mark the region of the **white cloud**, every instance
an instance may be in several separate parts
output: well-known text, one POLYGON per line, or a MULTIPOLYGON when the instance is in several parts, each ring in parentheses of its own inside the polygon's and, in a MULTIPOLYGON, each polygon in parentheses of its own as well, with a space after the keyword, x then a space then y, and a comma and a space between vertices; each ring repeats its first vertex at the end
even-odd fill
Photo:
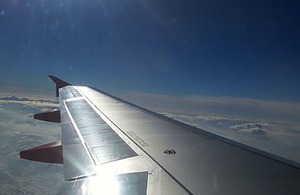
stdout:
POLYGON ((5 96, 0 96, 0 107, 1 105, 1 104, 14 103, 22 104, 26 106, 33 107, 31 106, 40 107, 42 106, 47 107, 58 107, 59 105, 57 101, 58 100, 44 98, 38 97, 19 96, 13 95, 3 95, 5 96))
POLYGON ((230 129, 235 130, 237 130, 243 132, 247 132, 254 135, 265 135, 270 131, 269 126, 270 128, 270 124, 266 123, 262 123, 258 122, 259 123, 247 123, 239 124, 231 126, 230 125, 230 129))
MULTIPOLYGON (((120 97, 128 101, 155 111, 158 112, 164 112, 175 113, 190 114, 204 116, 215 116, 232 119, 250 120, 255 121, 281 122, 299 124, 300 118, 300 103, 278 102, 242 98, 224 97, 177 97, 162 95, 141 93, 139 92, 128 92, 120 95, 120 97)), ((211 120, 208 117, 207 120, 211 120)))
POLYGON ((55 94, 55 90, 51 91, 47 90, 48 91, 42 91, 39 89, 34 88, 34 89, 23 88, 21 87, 2 86, 0 86, 0 87, 0 98, 12 96, 20 97, 21 98, 27 98, 32 100, 41 99, 55 101, 56 99, 55 94))
POLYGON ((34 120, 30 115, 39 112, 44 108, 52 108, 53 102, 33 101, 29 99, 28 101, 20 101, 16 100, 12 101, 8 100, 1 100, 0 104, 1 108, 0 127, 1 131, 0 142, 0 154, 2 157, 0 160, 0 184, 0 191, 4 194, 28 194, 55 193, 60 186, 63 179, 63 174, 62 169, 60 166, 43 163, 38 163, 21 159, 19 157, 18 153, 23 150, 40 145, 60 140, 61 133, 59 124, 55 124, 34 120))
POLYGON ((201 115, 197 116, 194 118, 203 120, 208 121, 217 121, 228 120, 239 121, 243 119, 237 119, 224 117, 214 116, 199 116, 201 115))
POLYGON ((278 122, 270 123, 268 122, 237 119, 215 116, 208 116, 180 114, 171 113, 163 112, 164 115, 174 119, 208 131, 213 133, 259 149, 284 157, 293 160, 300 162, 300 127, 296 125, 278 122))

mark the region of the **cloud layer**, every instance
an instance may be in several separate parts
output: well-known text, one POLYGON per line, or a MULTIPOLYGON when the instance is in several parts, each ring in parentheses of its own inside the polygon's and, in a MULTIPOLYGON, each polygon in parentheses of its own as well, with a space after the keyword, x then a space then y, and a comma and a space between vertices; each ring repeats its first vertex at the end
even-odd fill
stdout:
POLYGON ((273 121, 280 121, 298 124, 300 120, 300 103, 281 102, 250 99, 243 98, 223 97, 176 97, 164 95, 148 94, 137 92, 127 92, 129 93, 120 94, 120 97, 150 109, 160 112, 166 111, 176 113, 180 113, 197 115, 210 116, 227 117, 225 118, 239 119, 273 121))
POLYGON ((0 97, 0 104, 4 104, 13 103, 22 104, 26 106, 46 107, 57 107, 59 106, 59 102, 57 101, 45 99, 41 99, 31 98, 31 99, 26 97, 8 96, 3 96, 5 97, 0 97))
POLYGON ((149 94, 133 92, 128 92, 119 96, 129 101, 172 118, 225 137, 290 159, 300 162, 300 103, 276 102, 241 98, 219 97, 175 97, 163 95, 149 94))
POLYGON ((251 134, 258 135, 266 135, 269 131, 269 126, 271 126, 267 123, 255 123, 251 122, 253 123, 247 123, 239 124, 231 126, 230 125, 230 129, 240 131, 247 132, 251 134))
POLYGON ((58 104, 53 101, 26 97, 6 96, 0 98, 0 154, 2 157, 0 160, 0 188, 1 194, 55 194, 61 185, 63 180, 63 172, 61 166, 24 160, 19 158, 19 152, 27 149, 51 142, 60 140, 60 125, 33 120, 32 115, 58 106, 58 104))

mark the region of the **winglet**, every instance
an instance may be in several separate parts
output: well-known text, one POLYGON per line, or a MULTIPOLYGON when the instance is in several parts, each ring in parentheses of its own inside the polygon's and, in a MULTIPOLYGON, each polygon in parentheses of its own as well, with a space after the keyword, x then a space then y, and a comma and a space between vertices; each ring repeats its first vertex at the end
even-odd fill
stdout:
POLYGON ((50 78, 55 82, 56 86, 56 97, 59 97, 59 88, 66 87, 64 86, 72 85, 52 75, 48 75, 49 77, 50 78))

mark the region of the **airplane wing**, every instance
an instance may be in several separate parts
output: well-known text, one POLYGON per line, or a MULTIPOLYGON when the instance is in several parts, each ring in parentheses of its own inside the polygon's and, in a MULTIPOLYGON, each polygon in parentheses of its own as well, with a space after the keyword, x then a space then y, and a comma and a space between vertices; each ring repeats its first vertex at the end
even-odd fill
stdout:
POLYGON ((300 194, 300 168, 299 164, 213 134, 163 116, 125 101, 102 91, 93 88, 82 86, 74 86, 55 77, 49 76, 56 83, 60 104, 60 111, 56 110, 34 115, 36 119, 57 122, 61 122, 62 134, 62 141, 45 145, 20 152, 22 158, 45 162, 63 163, 65 180, 58 194, 91 194, 150 195, 214 194, 230 195, 251 194, 300 194))

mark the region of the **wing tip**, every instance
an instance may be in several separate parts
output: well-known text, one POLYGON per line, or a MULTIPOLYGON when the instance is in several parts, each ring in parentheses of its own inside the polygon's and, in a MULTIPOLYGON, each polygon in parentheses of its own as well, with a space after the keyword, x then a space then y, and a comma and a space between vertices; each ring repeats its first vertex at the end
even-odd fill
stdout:
POLYGON ((56 97, 59 97, 59 88, 65 87, 66 86, 71 85, 71 84, 56 77, 52 75, 48 75, 48 76, 56 85, 56 97))
POLYGON ((71 84, 58 78, 59 77, 55 77, 54 75, 48 75, 49 78, 54 82, 59 85, 66 85, 64 86, 68 85, 72 85, 71 84))

